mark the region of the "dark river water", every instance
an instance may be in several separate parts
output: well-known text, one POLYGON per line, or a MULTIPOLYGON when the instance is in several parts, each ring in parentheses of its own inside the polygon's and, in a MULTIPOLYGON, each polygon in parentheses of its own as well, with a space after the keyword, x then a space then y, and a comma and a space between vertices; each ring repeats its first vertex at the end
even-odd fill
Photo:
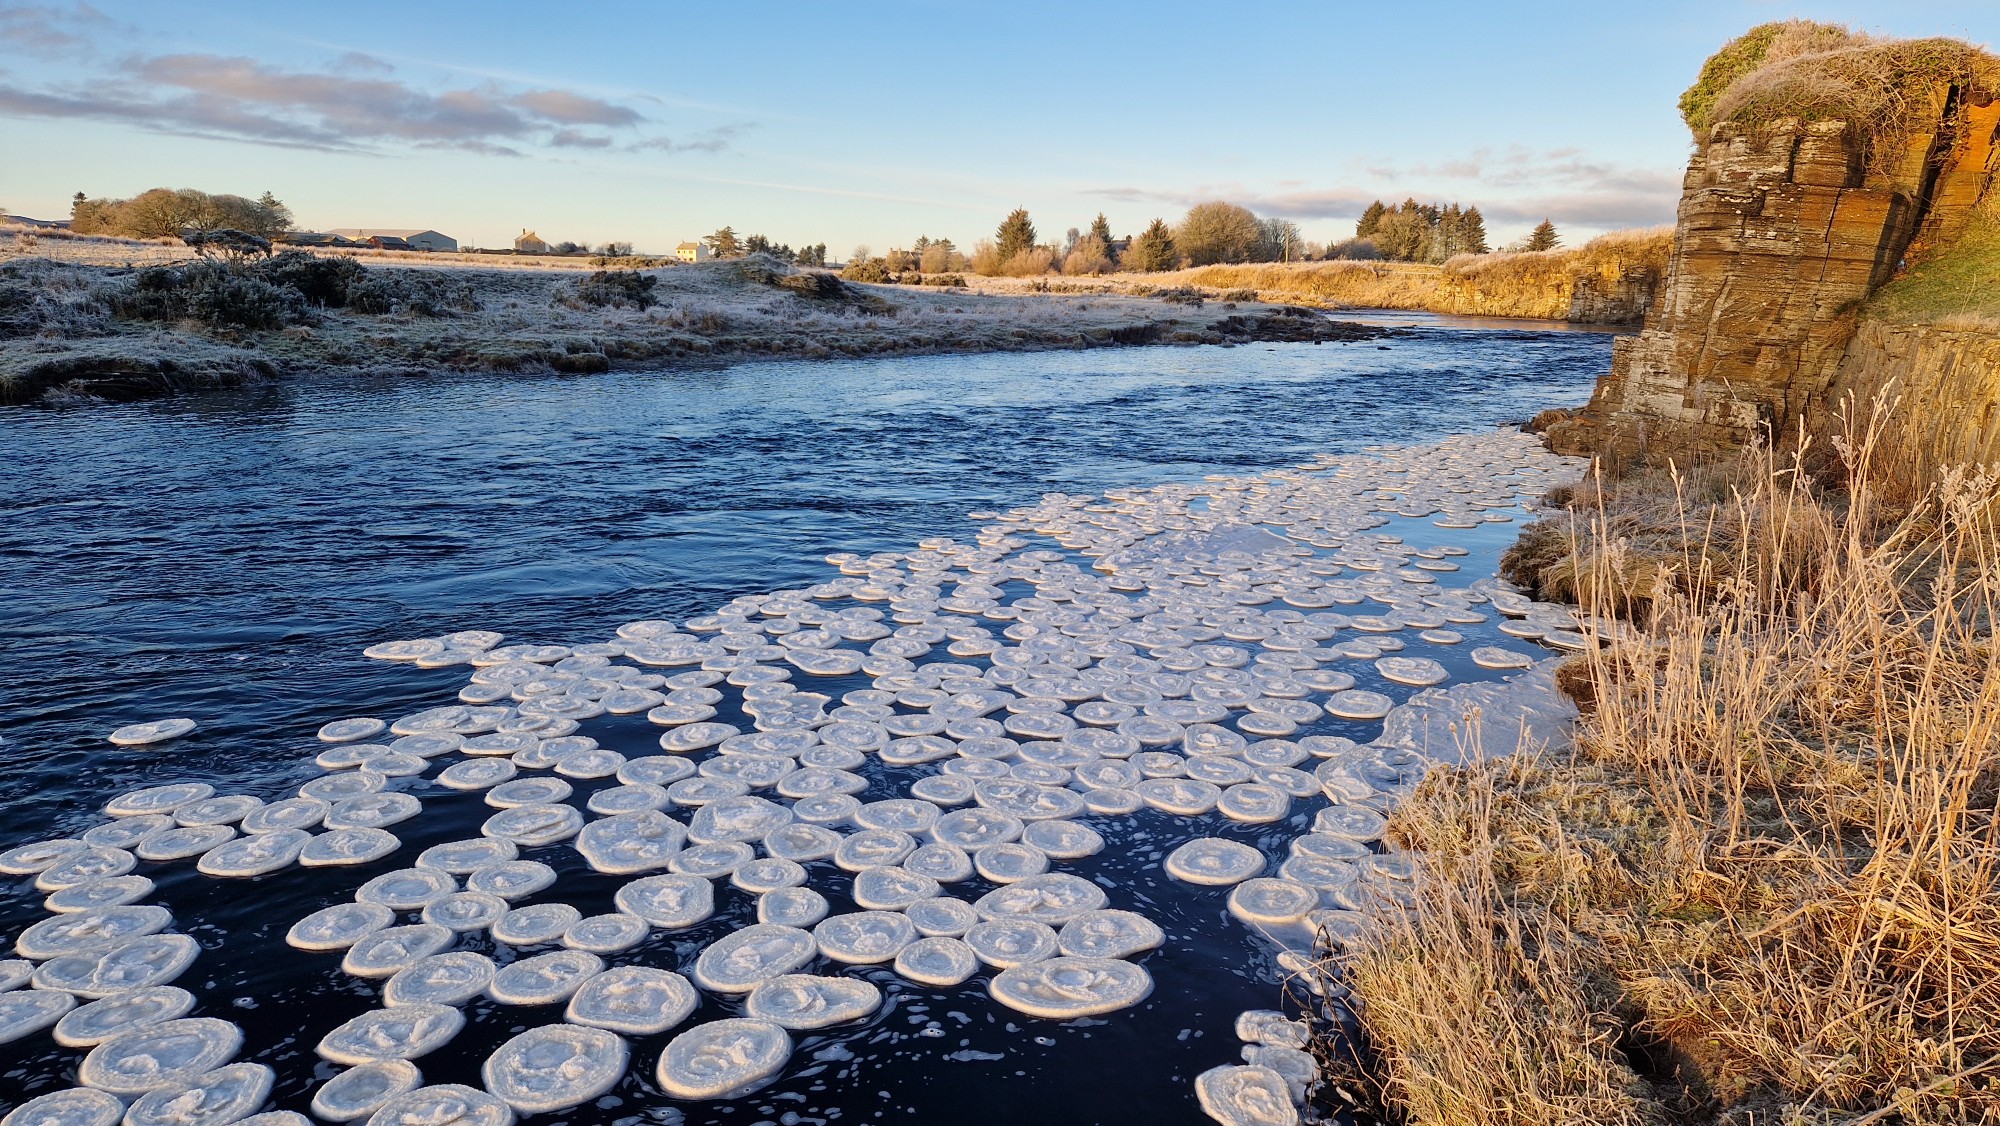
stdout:
MULTIPOLYGON (((1082 493, 1273 468, 1321 454, 1479 431, 1583 398, 1611 355, 1607 334, 1404 319, 1416 326, 1379 343, 1142 349, 751 365, 723 370, 538 379, 457 377, 311 383, 94 410, 11 410, 0 427, 0 849, 91 827, 105 798, 138 785, 193 779, 275 800, 317 773, 315 729, 343 715, 396 716, 449 701, 467 669, 417 670, 361 657, 371 643, 480 627, 536 643, 600 641, 626 620, 700 615, 734 596, 827 580, 826 552, 907 550, 926 535, 972 537, 967 511, 1031 505, 1044 492, 1082 493), (197 718, 197 735, 162 748, 118 750, 104 736, 123 724, 172 716, 197 718)), ((536 1122, 1203 1122, 1189 1082, 1195 1073, 1236 1059, 1235 1013, 1278 1002, 1269 950, 1221 907, 1158 873, 1159 855, 1195 834, 1259 841, 1257 827, 1150 814, 1092 819, 1111 847, 1066 869, 1097 880, 1168 931, 1168 945, 1143 960, 1157 987, 1142 1007, 1063 1025, 1025 1019, 987 999, 980 975, 956 990, 914 989, 884 968, 844 968, 883 985, 888 1002, 863 1025, 798 1036, 792 1063, 772 1087, 727 1103, 673 1103, 650 1077, 666 1035, 633 1044, 633 1071, 610 1097, 536 1122)), ((177 984, 196 993, 197 1011, 243 1024, 246 1058, 278 1068, 274 1106, 300 1111, 335 1068, 312 1057, 324 1031, 375 1004, 376 990, 283 942, 290 923, 437 842, 472 835, 489 810, 473 795, 410 780, 427 816, 397 827, 404 849, 367 868, 283 872, 253 881, 210 881, 185 862, 140 866, 204 954, 177 984)), ((469 1082, 500 1041, 559 1014, 477 1002, 463 1034, 419 1063, 428 1082, 469 1082)), ((0 1047, 0 1107, 74 1083, 79 1056, 40 1033, 0 1047)), ((705 944, 752 919, 749 896, 728 892, 712 921, 612 958, 683 968, 705 944)), ((562 897, 589 914, 608 910, 616 884, 559 846, 562 897)), ((29 880, 0 876, 0 938, 46 916, 29 880)), ((630 755, 652 753, 644 723, 583 731, 630 755)), ((733 1014, 735 1006, 708 995, 693 1021, 733 1014)), ((1501 537, 1469 561, 1490 571, 1501 537)), ((861 798, 905 796, 892 779, 861 798)))

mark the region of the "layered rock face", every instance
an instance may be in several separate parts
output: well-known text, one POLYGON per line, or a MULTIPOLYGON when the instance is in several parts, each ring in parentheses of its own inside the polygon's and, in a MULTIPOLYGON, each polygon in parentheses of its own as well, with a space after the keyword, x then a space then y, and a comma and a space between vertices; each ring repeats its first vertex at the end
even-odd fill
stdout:
POLYGON ((1549 426, 1550 443, 1562 453, 1599 453, 1621 462, 1737 447, 1765 435, 1785 436, 1823 401, 1857 327, 1860 306, 1907 258, 1953 237, 1993 180, 2000 104, 1970 105, 1950 86, 1931 91, 1933 127, 1915 130, 1905 151, 1871 155, 1864 132, 1842 121, 1782 122, 1754 129, 1728 121, 1716 126, 1689 162, 1668 278, 1640 336, 1617 342, 1613 366, 1582 413, 1549 426))

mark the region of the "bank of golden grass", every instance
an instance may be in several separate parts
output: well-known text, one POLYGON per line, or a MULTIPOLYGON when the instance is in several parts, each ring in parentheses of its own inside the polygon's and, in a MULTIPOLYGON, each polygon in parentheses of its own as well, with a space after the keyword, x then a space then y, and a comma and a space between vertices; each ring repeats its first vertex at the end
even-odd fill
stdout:
POLYGON ((1564 319, 1588 310, 1593 296, 1615 299, 1629 306, 1621 287, 1636 286, 1649 292, 1664 275, 1672 244, 1671 228, 1608 233, 1579 247, 1540 252, 1464 255, 1438 266, 1407 263, 1337 261, 1316 263, 1217 265, 1146 277, 1156 284, 1255 290, 1262 299, 1323 305, 1412 310, 1464 315, 1564 319))
POLYGON ((1635 513, 1679 548, 1663 552, 1641 634, 1580 660, 1572 678, 1588 705, 1576 745, 1434 777, 1392 821, 1393 837, 1427 856, 1418 909, 1387 920, 1380 940, 1354 953, 1349 969, 1385 1106, 1408 1123, 1835 1122, 1971 1123, 2000 1121, 2000 827, 1995 814, 2000 745, 2000 664, 1992 634, 2000 577, 1993 476, 1953 468, 1936 472, 1922 497, 1895 512, 1878 506, 1868 463, 1879 434, 1843 443, 1853 470, 1845 493, 1820 496, 1794 460, 1764 455, 1707 471, 1697 493, 1686 476, 1664 473, 1581 508, 1567 536, 1589 557, 1608 561, 1634 549, 1612 527, 1635 513))

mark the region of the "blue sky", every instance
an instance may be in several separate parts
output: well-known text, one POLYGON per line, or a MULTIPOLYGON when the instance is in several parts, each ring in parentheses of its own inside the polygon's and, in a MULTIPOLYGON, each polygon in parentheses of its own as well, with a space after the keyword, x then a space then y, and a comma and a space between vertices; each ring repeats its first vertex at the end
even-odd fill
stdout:
POLYGON ((1343 238, 1368 199, 1412 196, 1480 205, 1501 242, 1549 215, 1575 239, 1606 229, 1669 222, 1689 141, 1673 103, 1714 47, 1752 24, 1794 15, 1880 32, 2000 41, 2000 5, 1990 0, 1594 3, 1044 3, 521 2, 188 2, 0 3, 0 207, 41 218, 65 215, 72 192, 123 197, 160 184, 283 197, 305 227, 434 227, 473 245, 501 245, 526 226, 553 240, 629 240, 654 251, 728 224, 787 243, 887 249, 926 234, 972 244, 1014 206, 1027 206, 1047 238, 1105 211, 1120 235, 1214 197, 1296 220, 1313 239, 1343 238))

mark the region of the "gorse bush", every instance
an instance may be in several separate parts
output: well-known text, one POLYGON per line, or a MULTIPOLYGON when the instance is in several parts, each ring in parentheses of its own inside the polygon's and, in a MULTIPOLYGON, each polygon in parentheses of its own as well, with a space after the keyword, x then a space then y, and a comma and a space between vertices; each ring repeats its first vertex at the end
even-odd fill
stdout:
POLYGON ((192 320, 215 328, 274 329, 303 320, 308 315, 304 298, 294 289, 283 287, 216 262, 204 261, 180 266, 154 267, 140 271, 130 288, 117 295, 112 303, 120 315, 135 319, 167 321, 192 320))
POLYGON ((631 271, 605 271, 601 270, 578 282, 566 296, 580 306, 647 309, 657 302, 654 292, 658 282, 657 276, 631 271))
POLYGON ((427 271, 407 270, 392 274, 380 271, 370 272, 349 287, 346 308, 356 312, 380 315, 408 315, 430 317, 442 317, 477 311, 480 305, 470 284, 427 271))
POLYGON ((344 257, 322 257, 298 250, 282 251, 255 266, 256 275, 271 284, 292 289, 311 305, 324 308, 341 308, 346 306, 350 287, 367 275, 368 271, 353 259, 344 257))

